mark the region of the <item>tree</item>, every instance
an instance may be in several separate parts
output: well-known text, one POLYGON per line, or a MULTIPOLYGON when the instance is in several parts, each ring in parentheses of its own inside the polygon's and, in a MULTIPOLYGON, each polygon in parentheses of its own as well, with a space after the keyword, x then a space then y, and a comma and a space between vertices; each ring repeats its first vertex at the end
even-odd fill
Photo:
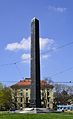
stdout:
POLYGON ((10 88, 4 87, 0 92, 0 110, 9 110, 12 106, 14 102, 13 103, 12 96, 12 92, 10 88))
POLYGON ((54 89, 55 90, 54 95, 54 108, 56 108, 58 104, 65 104, 63 105, 69 104, 73 104, 73 86, 70 86, 62 84, 55 84, 54 89))
POLYGON ((47 76, 44 80, 48 83, 46 84, 53 84, 54 83, 52 79, 50 78, 52 77, 47 78, 47 76))
POLYGON ((3 89, 3 85, 4 84, 0 83, 0 90, 3 89))

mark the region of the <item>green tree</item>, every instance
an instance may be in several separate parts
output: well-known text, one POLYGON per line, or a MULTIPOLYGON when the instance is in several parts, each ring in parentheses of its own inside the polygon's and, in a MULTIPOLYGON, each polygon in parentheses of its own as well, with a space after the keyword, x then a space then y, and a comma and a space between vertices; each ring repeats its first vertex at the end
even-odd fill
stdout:
POLYGON ((6 87, 4 88, 0 91, 0 110, 9 110, 12 106, 14 102, 13 103, 12 94, 12 90, 9 88, 6 87))
POLYGON ((55 84, 54 89, 55 90, 54 95, 54 109, 56 109, 58 104, 66 104, 64 105, 69 104, 73 104, 73 86, 63 85, 65 84, 55 84))
POLYGON ((0 90, 3 89, 3 85, 4 84, 0 83, 0 90))

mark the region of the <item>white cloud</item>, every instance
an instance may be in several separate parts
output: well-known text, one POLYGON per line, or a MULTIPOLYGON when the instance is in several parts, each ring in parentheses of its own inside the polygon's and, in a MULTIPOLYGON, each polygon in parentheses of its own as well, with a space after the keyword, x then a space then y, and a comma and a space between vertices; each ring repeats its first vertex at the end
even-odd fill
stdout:
POLYGON ((40 38, 40 49, 44 49, 48 44, 49 43, 49 39, 47 38, 40 38))
POLYGON ((41 59, 46 59, 50 56, 47 54, 45 54, 41 56, 41 59))
POLYGON ((30 54, 26 53, 28 54, 23 53, 25 54, 22 54, 21 59, 25 62, 29 62, 31 58, 30 59, 30 54))
MULTIPOLYGON (((53 52, 55 49, 55 41, 53 39, 47 38, 40 38, 40 45, 41 55, 41 59, 47 59, 50 54, 48 52, 52 50, 53 52)), ((5 49, 10 51, 23 50, 28 52, 30 49, 31 45, 30 40, 31 42, 30 37, 26 38, 23 38, 19 43, 17 42, 9 44, 8 43, 5 49)), ((22 54, 21 59, 25 61, 23 62, 28 62, 30 59, 30 54, 26 53, 27 54, 22 54)))
POLYGON ((49 6, 48 8, 49 10, 62 13, 67 10, 67 8, 61 7, 49 6))
POLYGON ((29 60, 30 58, 30 54, 24 54, 20 57, 25 60, 29 60))
MULTIPOLYGON (((31 45, 30 41, 30 37, 26 38, 23 38, 19 43, 17 42, 13 43, 9 44, 11 43, 7 44, 7 45, 5 49, 10 51, 21 50, 30 50, 30 45, 31 45)), ((54 40, 53 39, 45 38, 40 38, 40 49, 42 50, 46 48, 50 50, 51 49, 52 49, 54 44, 54 40)))
POLYGON ((29 50, 30 48, 30 37, 26 38, 28 39, 24 38, 18 43, 18 42, 7 44, 6 48, 4 49, 12 51, 24 49, 25 50, 29 50))
MULTIPOLYGON (((31 57, 29 53, 26 54, 25 52, 24 54, 22 54, 21 58, 24 63, 28 63, 29 62, 30 64, 31 57)), ((43 54, 41 55, 40 56, 40 60, 44 59, 43 60, 49 59, 47 58, 51 56, 47 54, 43 54)))

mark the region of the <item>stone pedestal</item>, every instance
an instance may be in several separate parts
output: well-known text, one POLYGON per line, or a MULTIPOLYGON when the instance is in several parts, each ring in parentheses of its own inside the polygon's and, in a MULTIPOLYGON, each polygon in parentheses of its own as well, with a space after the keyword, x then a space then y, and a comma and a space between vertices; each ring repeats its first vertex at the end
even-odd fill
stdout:
POLYGON ((27 113, 31 114, 44 113, 49 113, 50 112, 48 108, 25 108, 25 109, 19 112, 20 113, 27 113))

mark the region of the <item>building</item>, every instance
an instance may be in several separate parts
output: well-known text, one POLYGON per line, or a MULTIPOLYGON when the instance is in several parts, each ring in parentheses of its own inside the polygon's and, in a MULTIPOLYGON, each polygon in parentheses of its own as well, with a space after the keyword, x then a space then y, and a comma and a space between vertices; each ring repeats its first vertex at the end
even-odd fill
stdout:
MULTIPOLYGON (((30 107, 30 102, 31 98, 30 100, 31 88, 31 79, 29 78, 25 78, 25 80, 21 80, 17 83, 16 84, 11 86, 12 90, 13 89, 15 97, 16 107, 17 109, 21 109, 22 107, 22 109, 26 107, 30 107)), ((41 88, 40 90, 41 94, 41 106, 44 107, 51 109, 53 109, 53 85, 48 84, 45 80, 41 80, 40 82, 41 86, 40 84, 41 88)))

